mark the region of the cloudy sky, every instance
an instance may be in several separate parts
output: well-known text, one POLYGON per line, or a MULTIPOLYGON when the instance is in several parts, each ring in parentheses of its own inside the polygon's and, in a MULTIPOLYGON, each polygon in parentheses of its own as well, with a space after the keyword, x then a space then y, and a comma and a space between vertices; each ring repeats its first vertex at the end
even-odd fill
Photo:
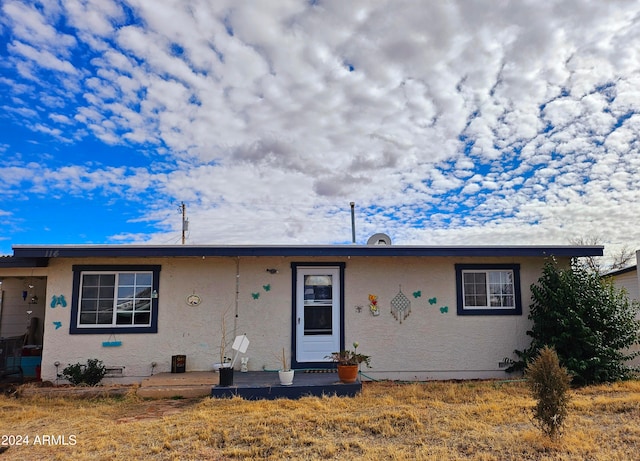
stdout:
POLYGON ((13 244, 72 243, 181 243, 180 203, 186 203, 189 244, 322 244, 351 242, 350 201, 355 202, 357 243, 364 243, 371 234, 385 231, 396 244, 444 245, 485 244, 566 244, 575 238, 596 237, 611 251, 622 246, 640 249, 640 151, 640 3, 635 1, 475 1, 213 0, 2 0, 0 18, 0 253, 9 254, 13 244))

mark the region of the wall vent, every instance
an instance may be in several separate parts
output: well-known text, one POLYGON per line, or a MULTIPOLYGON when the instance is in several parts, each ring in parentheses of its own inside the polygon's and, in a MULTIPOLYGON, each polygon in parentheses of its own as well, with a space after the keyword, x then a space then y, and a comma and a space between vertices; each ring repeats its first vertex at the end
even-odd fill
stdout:
POLYGON ((105 377, 110 378, 119 378, 124 376, 124 371, 125 367, 123 366, 121 367, 106 367, 106 372, 105 377))

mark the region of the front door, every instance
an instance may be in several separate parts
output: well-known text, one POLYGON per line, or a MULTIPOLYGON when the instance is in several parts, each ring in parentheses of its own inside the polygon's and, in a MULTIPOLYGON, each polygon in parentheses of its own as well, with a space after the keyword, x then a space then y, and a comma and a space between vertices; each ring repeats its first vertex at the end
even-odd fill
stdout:
POLYGON ((342 306, 343 300, 342 286, 343 278, 341 265, 312 266, 294 265, 295 287, 294 315, 295 353, 295 362, 301 365, 322 362, 327 362, 326 356, 341 349, 341 340, 343 336, 342 323, 343 310, 342 306))

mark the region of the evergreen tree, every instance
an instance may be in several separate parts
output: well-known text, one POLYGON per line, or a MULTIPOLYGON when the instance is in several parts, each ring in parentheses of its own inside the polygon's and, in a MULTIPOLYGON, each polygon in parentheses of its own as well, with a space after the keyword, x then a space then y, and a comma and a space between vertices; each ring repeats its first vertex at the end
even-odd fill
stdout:
POLYGON ((570 398, 569 392, 571 377, 565 368, 561 367, 556 352, 551 348, 546 346, 541 349, 539 356, 526 368, 525 374, 529 386, 536 401, 536 405, 533 409, 533 416, 538 427, 551 438, 555 438, 562 430, 568 413, 568 406, 570 398))
POLYGON ((570 268, 559 268, 555 260, 547 260, 538 283, 531 286, 532 300, 529 317, 533 322, 533 328, 526 333, 533 338, 531 345, 523 351, 514 351, 520 359, 509 370, 523 370, 538 354, 544 346, 552 347, 557 353, 561 363, 573 375, 573 384, 582 385, 628 379, 634 371, 625 362, 639 355, 628 350, 629 346, 640 342, 640 321, 637 317, 640 307, 637 302, 630 302, 624 290, 617 289, 611 280, 603 279, 598 273, 589 271, 585 266, 573 261, 570 268))

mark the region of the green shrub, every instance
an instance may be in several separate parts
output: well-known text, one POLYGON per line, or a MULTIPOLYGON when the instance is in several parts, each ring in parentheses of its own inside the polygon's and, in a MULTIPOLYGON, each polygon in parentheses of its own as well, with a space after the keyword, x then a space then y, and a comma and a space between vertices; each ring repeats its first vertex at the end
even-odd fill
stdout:
POLYGON ((544 347, 538 356, 527 368, 525 374, 528 384, 537 403, 533 411, 533 416, 538 427, 547 435, 552 438, 560 434, 566 417, 569 398, 568 392, 570 387, 571 377, 566 369, 560 366, 558 356, 552 348, 544 347))
POLYGON ((638 303, 630 301, 624 291, 615 287, 612 281, 605 279, 574 261, 570 268, 560 268, 553 259, 545 263, 539 282, 531 286, 532 300, 529 317, 533 322, 532 329, 526 333, 533 338, 530 347, 522 351, 514 351, 521 360, 506 371, 523 370, 538 354, 542 347, 548 345, 556 351, 562 365, 566 367, 573 377, 573 384, 581 386, 631 378, 634 370, 626 362, 636 356, 638 352, 630 352, 629 347, 640 341, 640 322, 636 317, 639 310, 638 303))
POLYGON ((75 385, 83 385, 94 386, 100 383, 106 373, 106 368, 100 360, 96 359, 89 359, 86 364, 77 363, 72 365, 70 365, 63 370, 63 377, 75 385))

